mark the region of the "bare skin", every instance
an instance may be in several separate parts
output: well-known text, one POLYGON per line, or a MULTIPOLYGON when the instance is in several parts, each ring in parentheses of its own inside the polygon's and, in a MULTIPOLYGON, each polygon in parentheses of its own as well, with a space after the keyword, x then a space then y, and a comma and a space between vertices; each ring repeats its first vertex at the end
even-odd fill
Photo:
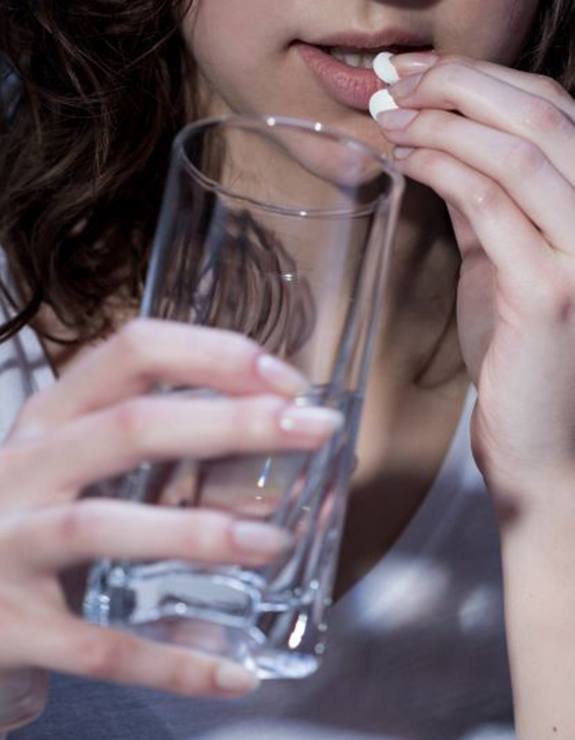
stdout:
MULTIPOLYGON (((575 596, 572 589, 574 456, 573 451, 573 336, 575 172, 573 153, 575 101, 554 81, 511 69, 537 7, 536 0, 516 2, 510 14, 508 0, 441 0, 425 3, 341 3, 297 0, 277 6, 272 15, 265 0, 212 0, 199 6, 198 25, 185 29, 205 79, 217 93, 206 96, 215 111, 259 112, 272 105, 282 112, 329 120, 395 156, 399 170, 430 190, 419 193, 417 218, 410 217, 409 198, 399 234, 403 263, 394 279, 398 296, 407 278, 413 291, 381 338, 379 357, 386 356, 387 367, 376 362, 360 449, 362 464, 357 472, 350 521, 361 522, 370 494, 377 503, 381 481, 415 462, 421 471, 387 535, 376 532, 365 553, 347 539, 343 562, 360 564, 342 571, 338 588, 342 593, 384 552, 419 504, 444 455, 461 408, 469 377, 479 389, 471 427, 473 448, 500 516, 508 635, 518 734, 524 740, 574 735, 572 655, 575 596), (438 55, 431 63, 399 55, 394 63, 402 79, 389 90, 400 109, 373 121, 330 100, 305 76, 289 42, 298 38, 320 44, 322 34, 351 29, 372 31, 388 23, 429 31, 438 55), (453 332, 447 334, 441 352, 421 378, 422 350, 432 347, 443 328, 453 299, 453 278, 459 258, 445 240, 445 226, 430 216, 429 233, 435 234, 424 271, 412 271, 420 244, 418 233, 440 196, 447 203, 463 265, 458 284, 458 343, 453 332), (421 421, 418 439, 402 434, 414 416, 421 421), (402 407, 394 416, 389 400, 396 391, 402 407), (394 421, 380 426, 378 410, 394 421), (462 357, 468 374, 457 368, 462 357)), ((65 496, 72 497, 67 469, 50 470, 57 484, 52 492, 34 482, 36 471, 30 462, 41 449, 50 461, 61 460, 73 433, 102 419, 56 419, 64 402, 79 397, 72 364, 56 387, 26 406, 3 456, 14 479, 28 496, 65 496)), ((128 414, 129 439, 143 459, 153 451, 191 450, 203 436, 199 427, 182 438, 140 439, 143 427, 128 414)), ((78 556, 58 549, 48 535, 50 523, 37 514, 9 520, 3 546, 9 548, 31 542, 29 523, 37 525, 52 544, 54 561, 78 556)), ((125 467, 134 449, 99 449, 89 474, 125 467)), ((285 439, 273 423, 277 399, 253 403, 252 411, 274 434, 278 448, 299 442, 285 439)), ((165 685, 170 676, 155 676, 143 645, 131 645, 145 666, 137 678, 148 685, 165 685)), ((92 666, 66 665, 65 670, 110 676, 105 645, 92 666)), ((11 666, 26 658, 28 646, 14 621, 11 666)), ((213 690, 213 664, 202 681, 183 686, 190 694, 213 690)), ((206 454, 218 454, 220 435, 199 450, 206 454)), ((43 654, 42 666, 61 667, 57 655, 43 654)), ((137 659, 124 662, 124 681, 132 678, 137 659)), ((124 367, 118 397, 129 387, 130 369, 124 367)), ((119 362, 122 356, 112 339, 108 349, 119 362)), ((224 440, 229 431, 225 412, 220 420, 224 440)), ((101 417, 113 421, 116 410, 106 407, 101 417)), ((107 545, 103 532, 90 554, 107 545)), ((3 579, 4 593, 11 597, 14 585, 3 579)), ((86 351, 83 361, 97 363, 98 356, 86 351)), ((245 441, 243 435, 226 441, 232 447, 245 441)), ((55 623, 53 635, 63 634, 63 621, 55 623)), ((108 405, 104 384, 98 403, 108 405)), ((199 426, 206 420, 205 409, 197 417, 199 426)), ((141 546, 142 531, 133 533, 141 546)), ((53 357, 64 368, 66 358, 53 357)))

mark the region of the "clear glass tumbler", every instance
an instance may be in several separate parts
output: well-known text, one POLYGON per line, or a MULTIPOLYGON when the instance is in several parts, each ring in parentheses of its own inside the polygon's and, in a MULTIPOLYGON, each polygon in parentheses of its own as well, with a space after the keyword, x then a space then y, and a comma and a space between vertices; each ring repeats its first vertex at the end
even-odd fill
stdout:
MULTIPOLYGON (((254 118, 236 116, 203 120, 184 129, 176 139, 140 315, 232 330, 245 334, 303 372, 312 383, 312 390, 297 402, 320 404, 343 411, 347 423, 319 451, 244 455, 215 460, 184 460, 143 465, 115 483, 116 497, 167 506, 208 507, 281 525, 293 533, 295 545, 285 556, 264 567, 248 568, 232 565, 213 567, 187 562, 98 562, 92 569, 85 600, 85 616, 94 623, 124 627, 144 635, 209 651, 239 661, 263 678, 303 677, 316 669, 325 648, 326 619, 336 568, 361 406, 375 332, 386 309, 385 288, 392 239, 404 182, 380 154, 351 137, 318 123, 279 117, 254 118)), ((214 394, 209 388, 157 388, 157 393, 214 394)))

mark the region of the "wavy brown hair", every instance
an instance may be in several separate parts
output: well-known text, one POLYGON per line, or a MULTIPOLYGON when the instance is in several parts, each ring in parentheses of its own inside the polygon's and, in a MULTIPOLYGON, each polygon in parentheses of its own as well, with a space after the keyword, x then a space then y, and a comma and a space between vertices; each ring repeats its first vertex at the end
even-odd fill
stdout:
MULTIPOLYGON (((159 208, 172 138, 195 110, 188 82, 194 75, 193 61, 186 53, 179 22, 193 0, 75 0, 74 4, 56 0, 0 0, 0 239, 19 290, 9 297, 15 308, 15 317, 0 328, 0 340, 7 338, 31 321, 45 303, 80 342, 106 334, 112 327, 112 316, 104 309, 113 296, 135 304, 141 294, 148 253, 159 208)), ((574 92, 575 88, 575 0, 543 0, 531 36, 518 67, 553 77, 574 92)))
POLYGON ((179 31, 179 15, 187 10, 189 2, 166 0, 76 0, 72 3, 55 0, 0 0, 0 49, 4 82, 0 116, 0 238, 22 298, 16 317, 0 333, 8 337, 32 319, 44 302, 53 308, 60 321, 82 340, 107 332, 112 323, 103 308, 108 298, 122 292, 126 299, 137 299, 141 291, 147 253, 157 216, 172 138, 186 122, 185 79, 192 72, 179 31))

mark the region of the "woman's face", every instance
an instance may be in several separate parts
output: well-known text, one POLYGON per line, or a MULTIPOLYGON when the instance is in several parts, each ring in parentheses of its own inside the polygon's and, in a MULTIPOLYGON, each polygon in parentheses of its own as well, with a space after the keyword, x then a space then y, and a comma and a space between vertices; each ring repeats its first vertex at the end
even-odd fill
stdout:
POLYGON ((334 125, 381 148, 383 135, 367 113, 367 100, 378 84, 373 74, 356 69, 358 62, 370 68, 370 57, 336 63, 324 47, 339 46, 342 52, 372 48, 382 50, 386 47, 432 47, 441 51, 512 65, 524 43, 539 0, 200 0, 184 21, 185 36, 200 71, 199 87, 210 100, 206 114, 241 113, 297 116, 334 125), (361 38, 332 38, 358 32, 361 38))

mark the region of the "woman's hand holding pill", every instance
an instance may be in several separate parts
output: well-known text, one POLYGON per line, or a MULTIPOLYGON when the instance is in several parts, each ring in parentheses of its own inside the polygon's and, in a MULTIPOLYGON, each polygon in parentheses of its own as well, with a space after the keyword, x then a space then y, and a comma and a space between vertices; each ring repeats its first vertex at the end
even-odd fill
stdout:
POLYGON ((575 735, 572 707, 572 677, 575 591, 573 587, 575 498, 575 101, 553 80, 472 59, 413 54, 397 56, 393 63, 401 79, 373 100, 372 109, 388 140, 394 143, 397 167, 406 175, 430 187, 447 202, 462 258, 462 267, 458 291, 458 323, 461 347, 469 372, 479 391, 472 422, 472 442, 477 460, 499 511, 505 592, 506 621, 518 736, 525 739, 575 735))
POLYGON ((549 490, 552 481, 575 480, 575 208, 575 101, 553 80, 473 59, 424 53, 398 55, 390 60, 399 80, 377 96, 371 109, 388 139, 395 144, 396 163, 402 173, 434 189, 448 205, 463 260, 458 299, 458 318, 461 346, 470 375, 478 387, 479 397, 473 420, 473 444, 480 466, 500 504, 520 507, 526 516, 531 506, 537 509, 542 489, 549 490))

